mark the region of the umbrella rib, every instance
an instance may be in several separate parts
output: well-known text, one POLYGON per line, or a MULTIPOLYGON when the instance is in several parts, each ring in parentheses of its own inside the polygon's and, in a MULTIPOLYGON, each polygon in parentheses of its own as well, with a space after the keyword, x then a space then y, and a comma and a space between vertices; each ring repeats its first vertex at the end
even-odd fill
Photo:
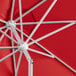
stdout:
POLYGON ((3 46, 5 47, 0 47, 0 49, 17 49, 19 47, 10 47, 6 46, 8 47, 3 46))
MULTIPOLYGON (((21 32, 23 32, 23 28, 22 19, 22 9, 21 4, 21 0, 19 0, 19 6, 20 18, 20 22, 21 28, 21 32)), ((15 76, 17 76, 17 75, 19 68, 22 56, 23 52, 21 50, 20 55, 18 61, 17 68, 15 74, 15 76)), ((23 33, 21 33, 21 36, 23 42, 23 33)))
MULTIPOLYGON (((65 21, 45 21, 41 23, 44 24, 54 24, 59 23, 57 24, 64 23, 76 23, 76 21, 74 20, 67 20, 65 21)), ((29 25, 38 24, 40 22, 24 22, 21 24, 25 25, 29 25)), ((16 25, 20 25, 20 23, 16 23, 16 25)))
POLYGON ((55 58, 67 67, 72 71, 75 73, 76 73, 76 70, 74 69, 63 61, 59 58, 56 56, 55 57, 55 58))
MULTIPOLYGON (((19 0, 19 8, 20 16, 20 20, 21 30, 23 33, 23 28, 22 19, 22 6, 21 8, 22 4, 21 6, 21 0, 19 0)), ((23 34, 22 32, 21 35, 22 41, 23 39, 23 34)))
MULTIPOLYGON (((26 15, 35 9, 46 1, 47 0, 43 0, 40 2, 29 10, 22 15, 22 17, 26 16, 26 15)), ((15 18, 15 22, 17 22, 20 18, 19 16, 16 20, 15 18)))
POLYGON ((9 54, 1 59, 0 58, 0 62, 1 62, 8 58, 19 51, 19 49, 15 51, 14 52, 9 54))
MULTIPOLYGON (((3 39, 4 35, 4 34, 3 34, 0 39, 0 41, 3 39)), ((5 31, 5 33, 9 30, 7 28, 5 31)))
POLYGON ((17 45, 18 43, 17 42, 4 32, 1 30, 0 31, 2 33, 11 40, 15 42, 17 45))
POLYGON ((15 0, 12 0, 12 6, 11 17, 11 22, 13 19, 13 14, 14 12, 15 0))
POLYGON ((15 74, 15 76, 17 76, 20 65, 21 60, 23 52, 21 50, 20 55, 18 61, 17 68, 15 74))
MULTIPOLYGON (((44 39, 57 33, 61 31, 74 25, 76 23, 71 23, 58 29, 54 31, 43 36, 35 40, 37 42, 38 42, 44 39)), ((27 45, 31 45, 35 42, 31 42, 27 45)))
POLYGON ((41 52, 30 48, 28 48, 28 50, 38 54, 40 54, 44 56, 51 57, 49 58, 54 58, 54 56, 41 52))
POLYGON ((12 31, 15 37, 18 42, 19 45, 20 43, 21 45, 22 41, 19 36, 16 30, 14 29, 12 29, 12 31))
POLYGON ((26 41, 27 44, 30 39, 34 34, 37 30, 43 21, 52 9, 57 1, 58 0, 54 0, 52 3, 43 16, 40 21, 32 32, 26 41))
POLYGON ((5 23, 6 25, 7 22, 1 19, 0 18, 0 22, 5 23))
POLYGON ((1 27, 0 26, 0 30, 5 29, 7 27, 5 26, 1 27))
MULTIPOLYGON (((14 68, 14 72, 16 72, 16 64, 15 55, 13 54, 13 58, 14 68)), ((14 42, 12 41, 11 40, 12 46, 12 47, 14 46, 14 42)), ((11 36, 13 39, 13 35, 11 30, 11 36)), ((14 48, 12 50, 12 52, 16 51, 14 49, 14 48)))

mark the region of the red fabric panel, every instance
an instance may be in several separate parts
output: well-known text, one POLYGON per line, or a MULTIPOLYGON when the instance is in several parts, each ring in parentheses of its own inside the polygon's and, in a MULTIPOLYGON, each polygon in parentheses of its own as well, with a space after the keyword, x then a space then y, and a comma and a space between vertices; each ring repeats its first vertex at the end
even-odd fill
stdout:
MULTIPOLYGON (((9 58, 0 63, 0 76, 13 76, 14 75, 13 68, 13 64, 12 57, 9 58)), ((0 0, 0 19, 7 20, 8 18, 8 16, 11 4, 11 0, 0 0)), ((3 46, 1 47, 5 46, 9 46, 10 44, 10 42, 8 38, 6 37, 4 37, 2 41, 0 43, 0 47, 3 46)), ((8 54, 11 53, 11 50, 0 50, 0 59, 4 57, 8 54)), ((5 25, 1 23, 0 22, 0 27, 5 25)), ((1 32, 0 34, 1 36, 1 32)))
MULTIPOLYGON (((47 39, 40 42, 41 44, 47 48, 56 55, 60 58, 66 62, 74 68, 75 66, 74 64, 76 63, 74 58, 75 58, 75 41, 76 36, 74 34, 76 30, 75 31, 75 26, 72 27, 57 34, 52 36, 53 37, 47 38, 47 39), (71 58, 71 64, 69 58, 71 58), (69 51, 66 51, 68 50, 69 48, 69 51), (71 51, 73 50, 74 52, 71 51), (47 45, 46 43, 47 41, 47 45), (64 56, 65 54, 65 58, 64 56), (69 52, 69 55, 68 53, 69 52)), ((47 57, 43 56, 30 52, 30 54, 34 61, 34 76, 65 76, 63 75, 68 76, 74 76, 76 75, 62 64, 56 60, 55 59, 51 59, 47 57)), ((48 20, 62 20, 67 19, 65 20, 71 19, 75 19, 75 10, 74 12, 75 6, 74 8, 75 4, 76 1, 72 2, 72 0, 68 1, 70 0, 64 1, 66 0, 59 0, 56 5, 53 9, 52 12, 50 12, 49 16, 45 19, 48 20), (71 7, 70 5, 72 5, 72 7, 71 7), (70 7, 72 8, 70 9, 69 9, 70 7), (68 7, 67 5, 68 3, 68 7)), ((23 21, 39 21, 39 20, 47 8, 51 3, 53 1, 47 0, 43 5, 36 10, 35 10, 29 14, 25 17, 24 16, 23 21), (33 17, 34 15, 35 19, 33 17)), ((14 76, 13 66, 13 62, 12 58, 13 57, 9 58, 1 63, 0 64, 0 76, 14 76)), ((8 17, 10 12, 11 4, 10 0, 4 1, 6 0, 1 0, 0 3, 0 8, 1 6, 0 11, 1 11, 0 14, 0 18, 3 19, 8 20, 8 18, 6 17, 8 17)), ((36 39, 41 36, 46 34, 49 32, 61 27, 65 25, 63 24, 58 24, 60 25, 55 24, 54 26, 50 25, 51 26, 45 27, 48 25, 44 25, 40 27, 39 31, 37 31, 35 35, 34 34, 33 38, 36 39), (43 33, 44 30, 44 34, 43 33), (47 31, 48 30, 50 31, 47 31)), ((23 55, 20 67, 18 74, 18 76, 27 76, 28 71, 27 62, 24 56, 25 55, 23 55)), ((22 6, 23 10, 23 12, 27 11, 30 8, 39 2, 41 0, 32 1, 34 0, 22 0, 23 4, 22 6), (25 5, 26 2, 26 7, 25 5)), ((34 25, 29 25, 29 28, 27 24, 24 28, 24 32, 27 32, 25 33, 30 34, 34 27, 34 25)), ((2 46, 7 45, 7 46, 11 45, 11 43, 9 39, 5 37, 1 43, 0 41, 0 46, 2 46)), ((14 19, 18 17, 19 15, 18 4, 18 0, 16 0, 15 6, 14 19)), ((7 54, 11 52, 11 50, 0 50, 1 51, 0 54, 0 58, 1 58, 7 54)), ((16 55, 16 62, 17 62, 19 54, 18 52, 16 55)), ((37 48, 36 45, 34 45, 32 46, 36 49, 40 49, 39 47, 37 48)))

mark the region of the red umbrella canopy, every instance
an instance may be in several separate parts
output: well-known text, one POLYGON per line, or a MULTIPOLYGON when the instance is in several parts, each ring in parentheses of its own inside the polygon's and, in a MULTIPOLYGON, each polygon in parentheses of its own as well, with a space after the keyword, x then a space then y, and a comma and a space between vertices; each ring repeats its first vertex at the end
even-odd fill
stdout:
MULTIPOLYGON (((75 46, 76 42, 75 38, 76 40, 75 31, 76 33, 75 26, 75 12, 76 14, 75 7, 75 0, 65 0, 45 0, 11 0, 13 1, 7 0, 8 1, 3 0, 1 1, 0 2, 0 22, 1 20, 0 27, 0 69, 0 76, 32 76, 31 72, 32 70, 33 76, 65 76, 75 76, 76 69, 75 66, 76 61, 75 60, 75 51, 76 47, 75 46), (33 61, 33 69, 31 70, 28 69, 30 63, 29 60, 31 57, 33 61), (15 55, 12 54, 16 53, 15 54, 15 55), (50 10, 49 8, 50 5, 50 10), (11 31, 10 29, 11 26, 11 31), (18 51, 19 48, 19 53, 18 51), (14 25, 16 26, 13 26, 14 25), (11 56, 12 55, 14 56, 11 56), (31 73, 28 73, 29 72, 31 73)), ((30 66, 32 67, 31 64, 30 66)))

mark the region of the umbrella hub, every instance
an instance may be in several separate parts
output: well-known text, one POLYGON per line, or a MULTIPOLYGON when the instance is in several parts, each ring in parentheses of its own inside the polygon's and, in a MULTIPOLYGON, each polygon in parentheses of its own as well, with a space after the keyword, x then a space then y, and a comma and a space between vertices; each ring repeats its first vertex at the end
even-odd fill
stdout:
POLYGON ((20 45, 20 49, 24 50, 28 50, 28 44, 24 43, 20 45))
POLYGON ((17 26, 16 25, 15 21, 11 20, 13 21, 8 21, 6 25, 7 27, 8 28, 13 29, 17 26))

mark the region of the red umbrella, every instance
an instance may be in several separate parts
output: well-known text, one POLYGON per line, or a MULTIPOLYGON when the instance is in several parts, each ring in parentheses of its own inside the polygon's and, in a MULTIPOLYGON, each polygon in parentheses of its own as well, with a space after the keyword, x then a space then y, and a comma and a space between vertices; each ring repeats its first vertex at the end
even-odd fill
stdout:
POLYGON ((74 5, 75 5, 75 0, 74 1, 74 2, 70 1, 56 0, 50 0, 52 1, 46 0, 48 1, 44 0, 40 1, 39 0, 35 1, 29 0, 31 1, 19 0, 14 0, 11 2, 8 0, 7 2, 3 1, 2 0, 1 6, 2 8, 0 10, 2 10, 0 20, 1 21, 0 28, 0 48, 1 56, 0 54, 1 69, 2 67, 0 74, 2 76, 10 75, 13 76, 25 76, 23 75, 30 76, 40 76, 38 75, 48 76, 52 75, 53 76, 57 76, 55 75, 62 76, 60 75, 74 76, 76 72, 75 67, 75 37, 76 39, 74 32, 75 34, 75 25, 74 27, 76 21, 75 20, 74 15, 75 17, 75 11, 72 9, 75 9, 74 5), (12 61, 12 57, 9 57, 13 55, 13 59, 12 61), (70 6, 71 3, 74 6, 70 6), (14 67, 12 64, 14 61, 14 67), (5 71, 5 73, 2 72, 5 71), (11 5, 12 2, 12 7, 11 5), (68 7, 67 5, 68 3, 68 7), (12 50, 12 54, 11 52, 12 50))

